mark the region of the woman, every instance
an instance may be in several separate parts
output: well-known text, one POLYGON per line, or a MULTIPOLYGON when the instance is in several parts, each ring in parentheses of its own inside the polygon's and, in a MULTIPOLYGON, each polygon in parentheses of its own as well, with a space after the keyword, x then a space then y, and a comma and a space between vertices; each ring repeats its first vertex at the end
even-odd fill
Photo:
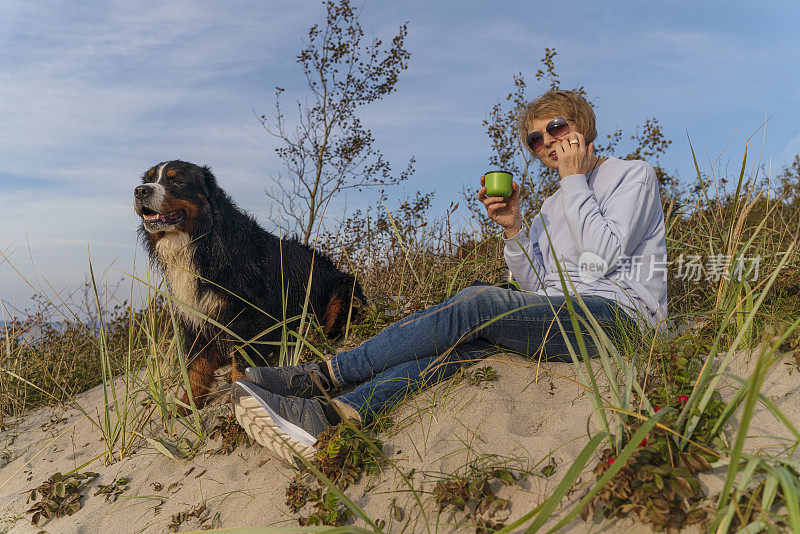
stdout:
MULTIPOLYGON (((514 183, 511 197, 487 197, 483 186, 476 197, 485 205, 489 218, 504 228, 505 260, 523 291, 483 286, 466 288, 442 303, 397 322, 356 348, 336 355, 324 363, 307 363, 292 367, 259 367, 246 370, 247 380, 238 380, 231 389, 238 422, 260 443, 288 461, 294 455, 312 456, 318 434, 344 417, 368 424, 377 413, 396 404, 411 392, 451 376, 460 368, 503 349, 546 359, 570 359, 565 339, 577 347, 563 293, 557 260, 572 294, 577 293, 608 336, 616 340, 633 324, 642 329, 660 328, 666 316, 666 253, 664 219, 655 172, 647 162, 594 156, 595 117, 591 106, 574 91, 549 91, 521 111, 518 127, 521 140, 540 161, 561 175, 559 190, 545 200, 529 231, 524 233, 519 204, 519 185, 514 183)), ((584 336, 590 351, 597 352, 591 340, 584 336)))

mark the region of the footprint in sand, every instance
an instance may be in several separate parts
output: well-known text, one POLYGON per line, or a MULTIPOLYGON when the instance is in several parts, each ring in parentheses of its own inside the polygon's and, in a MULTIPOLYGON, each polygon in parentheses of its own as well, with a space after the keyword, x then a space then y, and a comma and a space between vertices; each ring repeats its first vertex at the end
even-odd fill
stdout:
POLYGON ((506 430, 511 434, 522 437, 528 437, 538 434, 545 419, 535 412, 528 410, 519 410, 515 409, 512 413, 506 430))

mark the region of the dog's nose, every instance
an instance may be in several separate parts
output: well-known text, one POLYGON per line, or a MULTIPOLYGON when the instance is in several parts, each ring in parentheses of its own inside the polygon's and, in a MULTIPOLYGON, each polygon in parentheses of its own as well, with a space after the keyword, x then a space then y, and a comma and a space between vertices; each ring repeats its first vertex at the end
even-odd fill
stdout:
POLYGON ((134 196, 139 199, 143 199, 151 195, 154 190, 152 186, 146 185, 140 185, 135 188, 134 192, 134 196))

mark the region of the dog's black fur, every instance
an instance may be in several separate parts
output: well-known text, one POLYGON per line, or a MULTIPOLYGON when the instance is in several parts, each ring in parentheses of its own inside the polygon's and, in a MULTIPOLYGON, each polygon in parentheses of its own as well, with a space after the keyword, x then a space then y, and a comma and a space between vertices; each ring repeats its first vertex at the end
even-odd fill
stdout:
MULTIPOLYGON (((265 334, 261 333, 282 320, 301 314, 313 262, 308 313, 313 313, 327 337, 340 337, 349 315, 352 319, 365 299, 362 290, 354 276, 340 271, 328 257, 295 239, 281 239, 261 228, 252 216, 239 209, 220 187, 210 169, 181 161, 161 162, 147 171, 133 193, 135 208, 142 221, 139 231, 153 264, 163 271, 171 293, 175 298, 224 325, 244 341, 279 341, 282 334, 280 326, 265 334)), ((189 375, 193 396, 203 405, 216 369, 230 362, 233 353, 232 378, 241 378, 247 363, 235 348, 244 344, 181 305, 178 309, 186 351, 190 358, 189 375)), ((277 346, 255 343, 244 348, 256 364, 275 364, 277 346)))

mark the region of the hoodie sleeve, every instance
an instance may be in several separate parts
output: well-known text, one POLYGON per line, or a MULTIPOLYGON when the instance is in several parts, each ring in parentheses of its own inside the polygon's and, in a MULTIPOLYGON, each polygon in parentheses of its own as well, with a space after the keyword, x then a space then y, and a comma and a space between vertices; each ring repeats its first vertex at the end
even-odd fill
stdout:
POLYGON ((653 190, 657 185, 654 167, 644 162, 627 172, 616 188, 604 202, 601 208, 584 175, 573 175, 563 178, 560 183, 563 194, 561 198, 565 220, 574 243, 579 253, 590 252, 595 254, 604 261, 608 272, 612 271, 623 257, 630 256, 646 235, 655 210, 661 208, 653 190))
POLYGON ((542 254, 537 240, 542 231, 541 217, 537 216, 534 220, 528 235, 522 229, 514 238, 504 239, 504 260, 522 289, 534 292, 540 288, 546 271, 542 254))

